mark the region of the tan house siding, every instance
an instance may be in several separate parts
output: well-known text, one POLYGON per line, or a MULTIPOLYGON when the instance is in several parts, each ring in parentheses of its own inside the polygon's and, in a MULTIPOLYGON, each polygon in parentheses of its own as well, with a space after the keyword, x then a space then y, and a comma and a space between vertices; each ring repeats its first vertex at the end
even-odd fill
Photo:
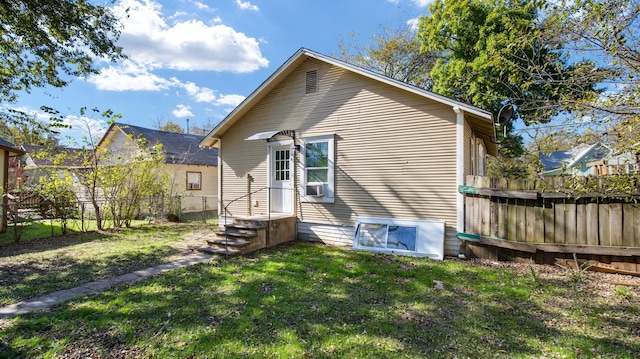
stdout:
MULTIPOLYGON (((314 59, 308 59, 273 89, 220 137, 221 172, 224 188, 222 203, 226 204, 247 193, 247 174, 251 180, 251 191, 268 185, 266 146, 265 141, 243 141, 251 135, 260 132, 274 130, 296 130, 297 138, 335 134, 335 203, 296 203, 300 233, 326 238, 330 242, 351 243, 345 240, 345 233, 351 233, 357 216, 371 216, 439 220, 445 221, 448 239, 456 238, 456 115, 451 107, 314 59), (305 72, 318 69, 319 87, 317 93, 305 95, 305 72), (336 226, 331 229, 321 230, 323 224, 336 226)), ((229 216, 245 215, 249 204, 253 215, 267 212, 267 192, 263 191, 251 196, 251 203, 246 198, 229 205, 229 216)), ((447 246, 447 252, 457 252, 458 248, 447 246)))
MULTIPOLYGON (((163 163, 161 169, 168 178, 168 191, 170 196, 181 196, 181 211, 185 213, 192 212, 199 212, 204 210, 217 212, 218 208, 218 172, 216 166, 198 165, 192 165, 184 163, 163 163), (201 172, 201 189, 197 190, 191 190, 187 189, 187 172, 201 172)), ((102 161, 106 165, 117 163, 127 158, 143 153, 138 147, 138 143, 135 139, 131 139, 127 134, 118 127, 114 127, 114 131, 109 132, 101 142, 100 146, 116 156, 108 156, 102 161)))
POLYGON ((201 166, 181 164, 164 164, 163 169, 169 177, 170 191, 171 195, 178 195, 182 196, 181 203, 181 208, 182 212, 216 211, 218 202, 217 193, 218 186, 217 173, 217 168, 212 166, 201 166), (186 188, 187 176, 187 172, 201 172, 201 190, 189 190, 186 188))
POLYGON ((472 131, 469 122, 465 120, 464 125, 464 160, 465 158, 464 167, 464 173, 465 177, 472 174, 472 145, 473 147, 472 140, 472 131))

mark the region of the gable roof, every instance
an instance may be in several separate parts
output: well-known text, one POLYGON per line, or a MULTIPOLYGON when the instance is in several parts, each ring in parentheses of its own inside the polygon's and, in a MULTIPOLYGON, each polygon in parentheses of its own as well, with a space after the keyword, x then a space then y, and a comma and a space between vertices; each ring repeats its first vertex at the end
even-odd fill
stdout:
POLYGON ((202 141, 203 136, 150 129, 137 126, 120 123, 113 123, 105 134, 102 141, 106 138, 109 133, 117 128, 126 134, 135 137, 142 136, 150 143, 158 143, 163 145, 163 150, 165 153, 165 163, 174 164, 200 165, 207 166, 218 166, 218 150, 215 148, 203 148, 198 145, 202 141))
POLYGON ((59 146, 52 147, 36 145, 25 145, 20 146, 25 152, 25 153, 33 163, 35 165, 39 167, 50 167, 56 165, 69 168, 76 168, 85 167, 85 163, 92 154, 92 150, 89 150, 59 146), (56 158, 59 156, 65 156, 63 159, 64 163, 56 163, 56 158))
POLYGON ((217 137, 225 131, 275 87, 304 61, 309 58, 313 58, 358 74, 387 84, 452 107, 456 107, 464 111, 487 120, 493 128, 492 114, 487 111, 471 105, 463 103, 435 93, 377 73, 363 68, 310 50, 305 48, 301 48, 281 66, 214 128, 204 138, 200 144, 204 146, 215 146, 217 142, 217 137))
POLYGON ((591 161, 601 159, 603 153, 597 151, 602 148, 604 152, 609 153, 610 149, 602 143, 598 142, 592 145, 586 144, 581 144, 576 146, 570 150, 566 151, 554 151, 550 153, 540 153, 540 160, 542 163, 544 172, 554 172, 563 168, 571 168, 583 164, 587 160, 591 161))
POLYGON ((12 143, 0 137, 0 148, 5 150, 9 152, 9 156, 19 156, 24 154, 24 152, 20 149, 16 148, 12 143))

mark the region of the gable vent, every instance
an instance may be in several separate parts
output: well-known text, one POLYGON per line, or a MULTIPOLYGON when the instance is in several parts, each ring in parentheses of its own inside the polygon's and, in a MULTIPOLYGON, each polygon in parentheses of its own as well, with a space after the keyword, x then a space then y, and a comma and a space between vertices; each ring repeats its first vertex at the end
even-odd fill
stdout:
POLYGON ((317 75, 317 70, 314 70, 306 72, 306 94, 309 94, 317 92, 317 81, 318 73, 317 75))

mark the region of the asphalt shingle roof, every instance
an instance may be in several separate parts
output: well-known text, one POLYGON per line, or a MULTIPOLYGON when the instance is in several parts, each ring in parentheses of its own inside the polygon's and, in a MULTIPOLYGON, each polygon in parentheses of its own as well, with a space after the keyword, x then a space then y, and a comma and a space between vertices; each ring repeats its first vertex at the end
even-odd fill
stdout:
POLYGON ((151 129, 120 123, 114 124, 119 127, 123 132, 134 137, 142 136, 150 143, 157 143, 162 144, 165 152, 165 162, 170 163, 194 165, 217 166, 218 162, 218 148, 203 148, 199 147, 199 142, 205 137, 198 135, 170 132, 151 129))
POLYGON ((83 149, 63 147, 61 146, 52 147, 35 145, 25 145, 27 144, 21 146, 26 153, 37 166, 46 167, 57 165, 64 167, 84 167, 88 158, 92 155, 92 151, 83 149), (61 160, 56 163, 57 156, 64 156, 61 160))

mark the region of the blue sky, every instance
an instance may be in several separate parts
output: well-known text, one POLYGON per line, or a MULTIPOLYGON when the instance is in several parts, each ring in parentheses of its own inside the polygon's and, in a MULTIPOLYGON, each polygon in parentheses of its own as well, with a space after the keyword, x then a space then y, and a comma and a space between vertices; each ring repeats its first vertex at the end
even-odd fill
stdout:
POLYGON ((90 128, 93 134, 100 134, 108 125, 97 116, 79 118, 80 107, 110 109, 124 116, 118 121, 150 128, 170 120, 186 127, 186 118, 193 125, 203 127, 216 124, 300 48, 304 47, 328 55, 339 52, 339 40, 348 39, 351 32, 364 44, 383 27, 394 28, 414 25, 420 15, 426 14, 430 0, 330 0, 318 1, 296 0, 123 0, 115 4, 114 11, 119 14, 129 7, 129 18, 122 18, 123 28, 119 43, 130 58, 118 64, 102 63, 101 75, 75 80, 71 85, 62 89, 36 89, 30 94, 23 94, 13 106, 39 116, 45 116, 38 109, 43 105, 55 108, 65 115, 74 130, 65 130, 63 135, 78 139, 90 128))

